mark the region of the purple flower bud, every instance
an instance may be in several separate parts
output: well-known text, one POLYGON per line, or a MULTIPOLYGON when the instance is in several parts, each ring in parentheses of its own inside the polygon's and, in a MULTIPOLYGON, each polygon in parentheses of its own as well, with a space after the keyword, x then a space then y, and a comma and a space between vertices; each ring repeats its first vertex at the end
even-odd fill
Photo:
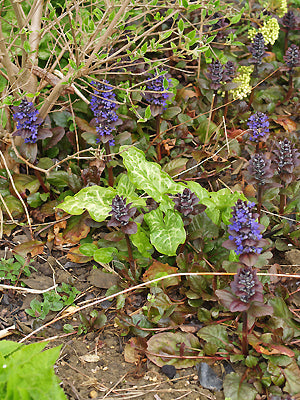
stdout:
POLYGON ((289 30, 293 30, 296 26, 296 19, 293 11, 292 10, 288 10, 288 11, 280 20, 282 24, 285 28, 289 30))
POLYGON ((223 243, 223 247, 231 250, 235 250, 236 254, 240 255, 240 262, 248 266, 253 266, 257 260, 258 256, 262 251, 262 247, 266 245, 267 241, 263 239, 261 233, 263 226, 255 221, 259 215, 253 212, 255 204, 250 202, 248 203, 239 199, 233 208, 232 218, 230 220, 231 224, 228 228, 229 235, 229 239, 223 243))
POLYGON ((124 233, 129 235, 137 233, 137 224, 130 220, 136 212, 136 207, 129 208, 132 203, 126 204, 126 197, 125 199, 121 196, 116 195, 112 202, 112 210, 108 213, 112 215, 111 219, 106 226, 113 227, 119 227, 124 233))
POLYGON ((213 60, 211 64, 208 65, 208 71, 207 75, 208 77, 212 82, 211 87, 213 90, 217 90, 221 87, 221 83, 223 79, 224 67, 218 59, 217 60, 213 60))
POLYGON ((261 112, 257 112, 249 117, 247 124, 251 130, 253 135, 248 138, 252 141, 257 142, 261 141, 266 141, 269 135, 269 123, 267 115, 261 112))
POLYGON ((262 59, 266 53, 265 50, 265 41, 262 33, 258 32, 255 36, 252 43, 248 48, 252 55, 252 62, 259 65, 262 63, 262 59))
POLYGON ((292 44, 287 50, 284 57, 283 55, 283 57, 286 64, 289 67, 290 71, 288 72, 292 73, 294 68, 300 65, 300 51, 299 47, 294 44, 292 44))
POLYGON ((43 119, 38 116, 39 112, 34 106, 32 102, 28 102, 27 99, 22 99, 20 105, 11 107, 14 112, 13 115, 14 120, 17 122, 17 130, 13 134, 13 136, 20 136, 24 138, 24 142, 34 144, 38 140, 53 136, 51 130, 45 128, 41 128, 42 122, 43 124, 43 119))
POLYGON ((277 167, 278 172, 281 180, 288 184, 292 181, 294 177, 293 175, 293 171, 296 166, 300 165, 300 154, 294 146, 288 139, 283 139, 285 140, 275 143, 276 149, 272 152, 274 153, 273 160, 277 167))
POLYGON ((224 64, 223 81, 226 82, 230 82, 234 78, 236 74, 237 66, 231 61, 227 61, 225 65, 224 64))
POLYGON ((190 189, 186 188, 185 188, 182 194, 180 193, 176 194, 174 199, 173 200, 175 203, 175 209, 181 213, 182 215, 187 216, 191 214, 193 215, 197 213, 196 212, 195 206, 199 203, 199 200, 197 196, 190 189))

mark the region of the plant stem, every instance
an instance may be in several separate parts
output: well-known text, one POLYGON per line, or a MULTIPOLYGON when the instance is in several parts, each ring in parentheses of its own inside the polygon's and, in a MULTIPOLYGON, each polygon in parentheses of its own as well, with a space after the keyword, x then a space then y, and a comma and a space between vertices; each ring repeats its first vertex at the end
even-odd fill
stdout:
MULTIPOLYGON (((113 187, 114 181, 113 170, 112 166, 108 165, 107 164, 108 174, 108 182, 109 186, 113 187)), ((109 142, 106 142, 105 145, 106 155, 108 156, 107 158, 107 162, 108 164, 111 160, 111 157, 109 156, 111 152, 110 151, 110 147, 109 142)))
POLYGON ((215 106, 216 108, 217 100, 217 92, 215 89, 214 94, 212 106, 212 110, 213 110, 211 116, 210 122, 213 122, 215 116, 216 110, 214 110, 215 106))
POLYGON ((131 272, 134 280, 136 280, 137 276, 136 266, 133 258, 132 249, 130 239, 128 234, 125 234, 125 237, 128 250, 128 256, 130 267, 131 272))
POLYGON ((258 219, 259 223, 260 222, 261 216, 262 197, 262 186, 260 185, 258 185, 257 196, 257 213, 259 214, 258 219))
POLYGON ((242 351, 245 356, 249 355, 248 354, 248 320, 247 311, 243 311, 242 316, 243 321, 242 332, 242 351))
MULTIPOLYGON (((282 215, 284 214, 284 210, 286 205, 286 195, 281 192, 283 191, 280 191, 280 199, 279 214, 282 215)), ((281 181, 283 188, 284 190, 284 183, 285 182, 281 181)))
POLYGON ((288 47, 288 39, 289 29, 286 29, 285 33, 284 44, 284 53, 287 51, 288 47))
MULTIPOLYGON (((156 136, 159 137, 160 135, 160 115, 157 115, 156 118, 156 136)), ((158 143, 156 147, 157 153, 157 159, 160 163, 162 157, 161 156, 161 143, 158 143)))
POLYGON ((293 77, 291 72, 289 75, 289 88, 286 96, 283 102, 287 102, 291 97, 293 92, 294 87, 293 82, 293 77))
POLYGON ((228 96, 229 98, 228 93, 228 91, 227 90, 225 91, 224 104, 225 104, 224 113, 223 115, 225 120, 226 120, 228 108, 228 96))
POLYGON ((34 173, 38 180, 45 193, 48 193, 50 191, 46 186, 41 176, 40 172, 34 169, 34 173))

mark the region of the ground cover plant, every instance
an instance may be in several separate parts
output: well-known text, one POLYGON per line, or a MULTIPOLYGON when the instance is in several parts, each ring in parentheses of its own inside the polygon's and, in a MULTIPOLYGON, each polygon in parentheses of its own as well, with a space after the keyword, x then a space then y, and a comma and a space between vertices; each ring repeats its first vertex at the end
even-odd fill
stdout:
MULTIPOLYGON (((61 378, 65 395, 58 385, 53 370, 60 347, 44 350, 43 341, 63 345, 58 365, 78 369, 69 364, 68 341, 85 340, 96 353, 78 357, 82 363, 92 363, 91 372, 99 374, 90 385, 105 392, 102 398, 117 398, 116 387, 123 384, 121 377, 113 388, 103 387, 99 352, 106 346, 102 338, 112 330, 122 343, 121 351, 127 364, 135 366, 133 376, 145 376, 150 363, 172 380, 180 370, 194 369, 198 387, 207 389, 206 398, 234 400, 250 399, 296 399, 300 397, 299 230, 300 212, 299 92, 300 51, 299 46, 300 6, 297 1, 224 2, 220 0, 196 2, 186 0, 138 2, 32 0, 17 2, 2 0, 0 11, 0 104, 0 223, 1 249, 0 272, 3 294, 0 311, 1 338, 13 334, 13 342, 2 341, 0 350, 3 369, 0 375, 3 398, 31 398, 42 372, 34 357, 46 368, 40 386, 44 390, 36 398, 97 398, 98 394, 61 378), (13 393, 15 380, 6 367, 15 363, 16 356, 33 379, 17 394, 13 393), (215 365, 222 366, 222 375, 216 373, 215 365)), ((196 390, 183 395, 196 398, 196 390)), ((147 398, 161 398, 156 393, 147 398)))

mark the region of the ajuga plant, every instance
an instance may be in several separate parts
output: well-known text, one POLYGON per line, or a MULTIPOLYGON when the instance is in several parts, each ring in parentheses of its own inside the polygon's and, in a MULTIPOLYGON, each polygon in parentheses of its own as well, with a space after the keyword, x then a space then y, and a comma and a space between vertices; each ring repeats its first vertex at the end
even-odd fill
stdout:
MULTIPOLYGON (((90 103, 90 107, 94 114, 94 117, 90 124, 96 127, 97 136, 97 142, 101 142, 104 143, 107 156, 108 156, 107 161, 110 162, 110 147, 114 145, 114 139, 113 132, 121 122, 115 111, 117 109, 116 96, 112 87, 106 79, 102 81, 92 81, 91 84, 94 89, 90 103)), ((114 181, 112 167, 108 165, 108 181, 110 186, 113 186, 114 181)))
MULTIPOLYGON (((182 193, 178 193, 174 196, 173 200, 175 204, 175 209, 181 214, 183 221, 185 227, 187 227, 191 222, 193 216, 198 214, 206 209, 206 206, 199 204, 199 198, 189 188, 185 188, 182 193)), ((179 252, 180 253, 183 251, 185 244, 184 242, 180 247, 179 252)))
POLYGON ((123 196, 116 195, 112 201, 111 210, 108 214, 111 214, 111 218, 107 225, 109 227, 116 227, 120 228, 125 235, 126 242, 128 250, 128 255, 131 273, 134 280, 137 278, 137 273, 135 263, 133 258, 132 249, 130 241, 129 235, 137 233, 137 225, 134 221, 130 221, 130 218, 132 218, 136 212, 136 207, 131 207, 132 203, 126 204, 126 198, 123 198, 123 196))
POLYGON ((229 235, 229 239, 223 243, 223 246, 228 249, 234 250, 239 257, 239 262, 242 264, 230 285, 231 289, 217 290, 216 294, 222 304, 232 312, 241 312, 243 321, 242 336, 242 350, 244 355, 248 355, 248 335, 249 325, 253 326, 252 322, 249 324, 248 318, 250 314, 252 319, 258 316, 268 315, 273 311, 271 307, 264 305, 263 300, 263 287, 261 283, 258 279, 256 270, 253 268, 263 247, 267 244, 266 240, 262 238, 262 233, 263 226, 256 222, 258 214, 253 212, 255 204, 247 201, 238 200, 233 208, 232 218, 230 220, 231 223, 228 228, 229 235))
POLYGON ((280 20, 279 18, 279 21, 283 27, 284 32, 285 31, 284 49, 285 53, 288 47, 288 36, 290 31, 295 29, 297 24, 296 18, 294 14, 293 10, 288 10, 280 20))
POLYGON ((271 160, 267 158, 266 154, 260 153, 255 153, 251 158, 248 165, 246 177, 248 183, 252 184, 256 186, 257 194, 257 208, 258 218, 260 222, 261 215, 262 197, 263 191, 267 189, 268 187, 276 185, 272 180, 274 174, 274 170, 271 165, 271 160))
MULTIPOLYGON (((213 60, 211 64, 209 64, 207 70, 208 70, 207 75, 207 76, 211 81, 211 87, 214 91, 214 94, 212 108, 214 109, 217 103, 217 93, 220 88, 221 88, 222 84, 223 77, 224 71, 224 67, 218 59, 214 60, 213 60)), ((211 121, 213 122, 215 114, 215 111, 213 111, 211 117, 211 121)))
POLYGON ((269 123, 268 116, 265 114, 261 112, 257 112, 253 114, 248 118, 247 126, 248 125, 250 132, 249 140, 255 143, 256 143, 256 151, 260 150, 259 149, 259 143, 262 142, 266 142, 266 141, 269 136, 269 123))
MULTIPOLYGON (((171 80, 168 75, 166 71, 160 71, 160 73, 152 74, 147 78, 146 87, 146 91, 144 92, 144 96, 145 100, 149 103, 150 107, 151 115, 156 118, 156 137, 159 138, 160 134, 160 125, 161 115, 165 109, 167 105, 167 101, 171 99, 172 93, 168 92, 171 86, 171 80)), ((159 162, 161 159, 161 150, 160 143, 158 143, 157 148, 157 158, 159 162)))
POLYGON ((300 66, 300 51, 299 47, 294 44, 292 44, 287 50, 283 58, 284 58, 285 64, 287 65, 287 69, 289 76, 289 88, 286 96, 284 101, 288 101, 291 97, 293 92, 294 87, 293 84, 293 80, 294 68, 300 66))
POLYGON ((224 66, 223 75, 222 81, 225 83, 224 88, 225 93, 224 100, 225 105, 224 110, 224 117, 226 120, 228 108, 228 90, 226 86, 226 84, 229 84, 235 78, 237 70, 237 67, 235 63, 229 60, 229 61, 226 62, 224 66))
POLYGON ((19 106, 12 106, 13 114, 13 118, 17 124, 17 130, 13 134, 13 136, 21 136, 24 140, 24 145, 27 149, 26 152, 27 156, 30 152, 30 161, 34 162, 36 158, 37 154, 37 141, 45 139, 52 136, 53 134, 51 130, 43 127, 44 120, 39 117, 39 111, 34 107, 33 103, 24 98, 20 102, 19 106))
POLYGON ((273 151, 273 161, 276 166, 279 176, 281 184, 283 188, 280 194, 280 205, 279 210, 280 214, 283 214, 286 203, 286 196, 284 193, 284 188, 289 184, 295 179, 293 172, 296 166, 300 165, 300 154, 295 147, 292 142, 285 138, 285 139, 275 144, 275 148, 273 151))

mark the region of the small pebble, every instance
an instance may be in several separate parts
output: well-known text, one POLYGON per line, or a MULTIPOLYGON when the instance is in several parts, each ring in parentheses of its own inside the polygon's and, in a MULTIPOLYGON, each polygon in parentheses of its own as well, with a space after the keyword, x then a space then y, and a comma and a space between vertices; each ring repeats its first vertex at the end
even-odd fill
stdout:
POLYGON ((176 368, 172 365, 165 365, 161 368, 161 372, 165 374, 168 378, 173 379, 175 377, 176 373, 176 368))
POLYGON ((93 390, 89 393, 89 397, 92 399, 95 399, 97 397, 98 393, 94 390, 93 390))

